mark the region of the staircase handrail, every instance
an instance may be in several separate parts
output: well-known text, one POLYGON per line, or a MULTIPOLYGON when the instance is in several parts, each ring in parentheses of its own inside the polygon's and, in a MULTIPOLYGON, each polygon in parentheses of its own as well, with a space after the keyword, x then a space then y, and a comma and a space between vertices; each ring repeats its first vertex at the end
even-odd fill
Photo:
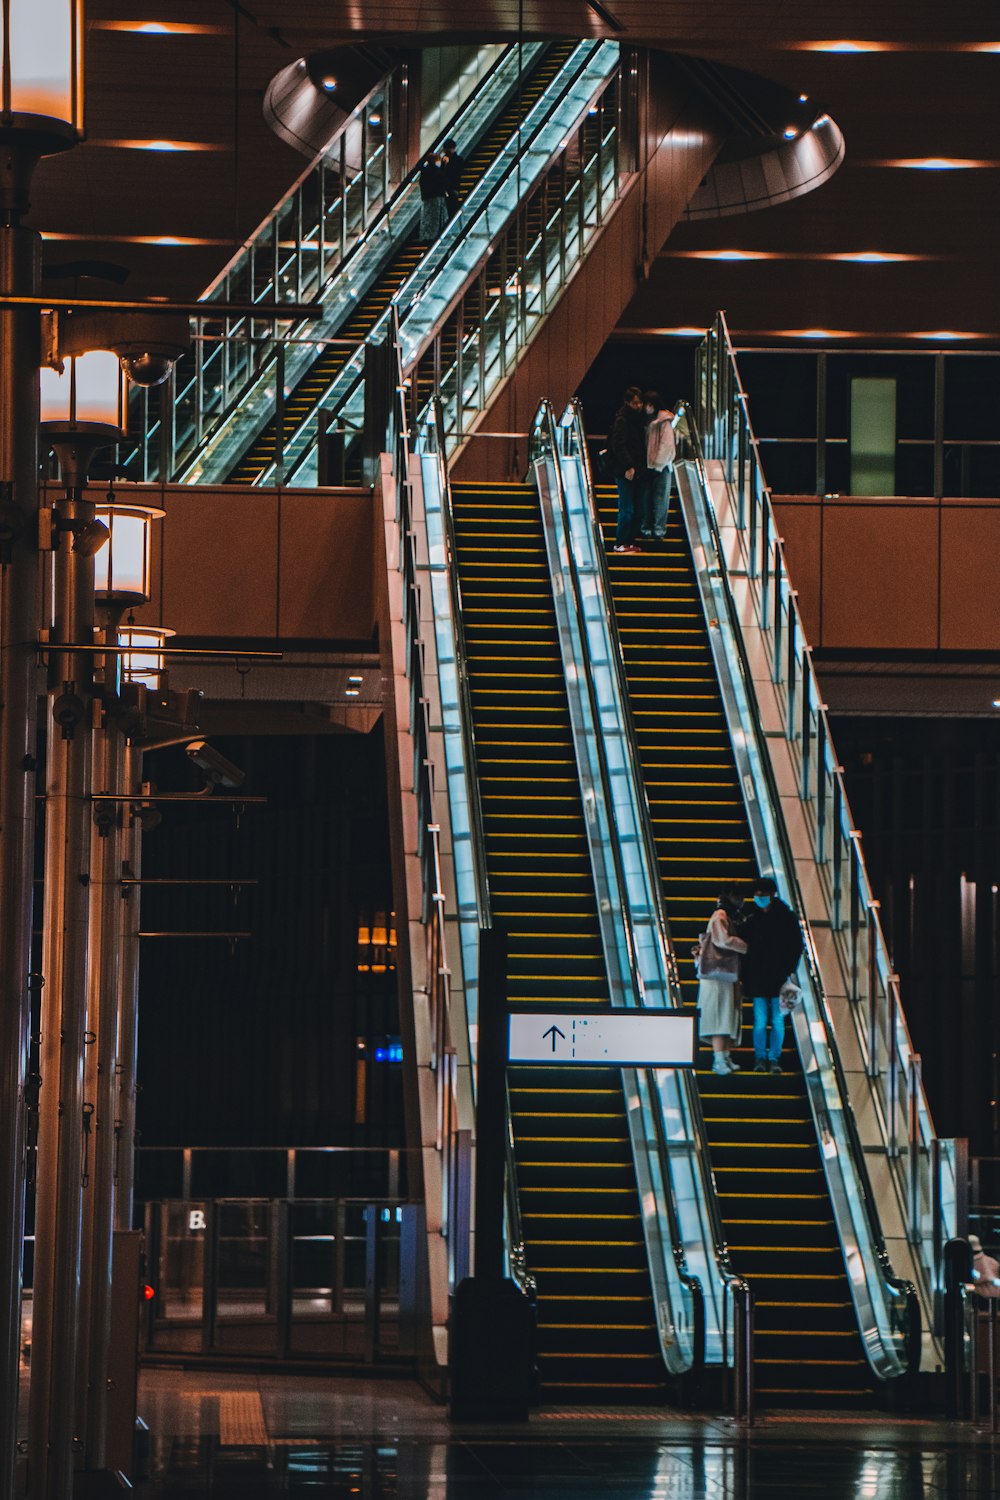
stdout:
MULTIPOLYGON (((624 1002, 637 1010, 646 1004, 638 941, 617 822, 608 750, 603 729, 599 694, 586 644, 587 632, 582 590, 563 484, 557 424, 549 401, 542 400, 532 426, 530 448, 539 484, 544 529, 551 530, 539 476, 544 469, 551 481, 550 508, 558 514, 564 545, 560 547, 558 534, 546 539, 557 610, 560 596, 566 600, 573 614, 578 647, 571 655, 586 699, 596 755, 593 765, 598 777, 600 798, 594 798, 595 814, 607 829, 611 868, 609 912, 603 911, 600 895, 607 874, 599 869, 591 840, 591 859, 598 891, 601 932, 613 1004, 616 974, 630 997, 624 1002), (608 926, 620 918, 629 960, 624 972, 608 926)), ((663 1104, 656 1076, 657 1070, 674 1075, 680 1070, 621 1069, 627 1102, 633 1097, 641 1110, 641 1121, 652 1125, 656 1169, 662 1191, 653 1194, 666 1219, 667 1238, 674 1272, 691 1302, 691 1362, 679 1366, 670 1335, 677 1325, 673 1317, 671 1330, 663 1327, 662 1310, 665 1306, 675 1312, 665 1269, 661 1265, 663 1238, 658 1224, 654 1233, 647 1211, 642 1214, 650 1276, 657 1310, 658 1333, 666 1368, 675 1374, 692 1372, 696 1379, 705 1362, 706 1323, 704 1286, 689 1266, 675 1198, 669 1139, 662 1113, 663 1104)), ((634 1109, 626 1110, 640 1190, 648 1170, 635 1129, 634 1109)), ((578 763, 583 754, 578 732, 574 729, 578 763)), ((665 947, 659 955, 664 971, 668 974, 665 947)), ((647 1154, 650 1143, 642 1131, 647 1154)), ((699 1170, 705 1165, 698 1151, 699 1170)))

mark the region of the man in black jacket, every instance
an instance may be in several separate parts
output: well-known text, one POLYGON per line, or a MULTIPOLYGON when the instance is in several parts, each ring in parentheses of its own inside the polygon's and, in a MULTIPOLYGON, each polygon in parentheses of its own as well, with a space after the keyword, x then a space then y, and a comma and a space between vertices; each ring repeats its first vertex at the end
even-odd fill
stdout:
POLYGON ((776 883, 771 877, 761 877, 754 886, 753 905, 738 931, 749 947, 741 966, 741 980, 745 993, 753 999, 754 1011, 753 1034, 756 1072, 782 1073, 780 1061, 785 1029, 785 1017, 780 1008, 780 991, 785 981, 795 970, 803 947, 800 925, 794 913, 778 896, 776 883))
POLYGON ((638 553, 642 550, 635 542, 642 510, 642 500, 648 475, 646 451, 646 423, 642 392, 637 386, 631 386, 625 391, 623 405, 615 416, 609 439, 610 460, 618 491, 618 512, 614 552, 619 553, 638 553))
POLYGON ((465 167, 465 159, 459 154, 456 142, 452 137, 444 142, 442 162, 442 169, 448 218, 450 219, 457 211, 459 206, 462 173, 465 167))

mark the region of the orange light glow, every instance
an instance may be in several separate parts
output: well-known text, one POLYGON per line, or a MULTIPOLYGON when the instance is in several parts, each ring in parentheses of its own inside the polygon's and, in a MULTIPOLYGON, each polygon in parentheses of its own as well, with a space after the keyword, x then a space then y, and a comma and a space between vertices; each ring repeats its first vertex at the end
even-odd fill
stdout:
POLYGON ((983 159, 936 157, 871 160, 858 164, 863 165, 907 169, 940 171, 994 168, 1000 165, 998 159, 983 159))
POLYGON ((789 44, 792 50, 798 50, 829 53, 856 54, 861 53, 882 52, 894 50, 893 44, 879 41, 842 39, 794 43, 789 44))
POLYGON ((728 262, 743 262, 767 260, 836 261, 864 264, 874 264, 924 261, 934 258, 926 255, 871 250, 861 251, 829 252, 734 250, 669 250, 662 252, 662 258, 682 258, 728 262))
POLYGON ((170 247, 227 246, 233 242, 229 239, 166 235, 127 235, 55 232, 43 232, 41 237, 44 241, 110 243, 126 243, 170 247))
POLYGON ((180 35, 229 35, 229 28, 218 25, 194 24, 145 20, 95 20, 90 23, 90 29, 140 34, 153 36, 180 35))
POLYGON ((216 152, 232 149, 227 144, 173 139, 112 138, 99 138, 89 137, 88 144, 99 147, 169 153, 216 152))

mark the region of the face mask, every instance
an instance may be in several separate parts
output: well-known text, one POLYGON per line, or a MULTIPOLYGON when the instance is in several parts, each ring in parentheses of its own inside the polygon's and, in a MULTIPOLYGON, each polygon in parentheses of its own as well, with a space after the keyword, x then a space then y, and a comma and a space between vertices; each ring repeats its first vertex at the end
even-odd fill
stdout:
POLYGON ((753 899, 756 905, 762 909, 766 909, 770 906, 771 898, 769 895, 755 895, 753 899))

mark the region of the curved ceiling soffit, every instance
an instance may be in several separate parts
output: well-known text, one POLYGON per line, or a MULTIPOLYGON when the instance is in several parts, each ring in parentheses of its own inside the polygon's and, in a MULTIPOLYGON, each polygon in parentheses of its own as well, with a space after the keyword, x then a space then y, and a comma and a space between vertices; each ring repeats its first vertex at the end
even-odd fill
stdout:
POLYGON ((809 130, 791 140, 784 140, 756 153, 734 159, 720 160, 709 171, 682 215, 687 220, 702 220, 747 214, 797 198, 817 189, 837 171, 845 157, 845 139, 840 129, 830 115, 821 115, 809 130))
MULTIPOLYGON (((844 136, 831 116, 770 80, 693 56, 663 51, 695 87, 726 120, 727 142, 682 216, 688 220, 704 220, 746 214, 790 200, 815 190, 830 178, 845 158, 844 136), (790 121, 797 133, 790 140, 785 133, 790 121)), ((398 50, 357 44, 323 50, 297 60, 276 74, 265 92, 264 115, 273 132, 307 157, 314 158, 373 91, 400 54, 398 50)))

